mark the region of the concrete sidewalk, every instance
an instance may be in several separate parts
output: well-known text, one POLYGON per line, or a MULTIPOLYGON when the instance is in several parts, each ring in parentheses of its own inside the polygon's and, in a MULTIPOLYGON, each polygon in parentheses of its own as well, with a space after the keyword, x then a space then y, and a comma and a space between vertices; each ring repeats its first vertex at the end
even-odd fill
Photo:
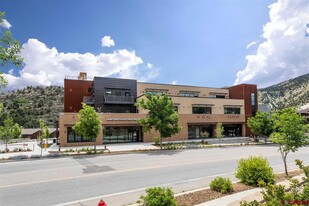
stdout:
MULTIPOLYGON (((112 152, 146 151, 149 150, 157 150, 160 148, 153 145, 153 142, 131 142, 129 143, 123 143, 107 144, 106 149, 112 152)), ((11 151, 15 148, 20 148, 24 149, 27 148, 33 150, 28 152, 20 152, 0 153, 0 159, 6 159, 11 158, 15 156, 22 155, 26 155, 30 157, 34 155, 40 155, 42 149, 38 146, 38 142, 36 140, 32 141, 28 141, 17 143, 9 144, 8 146, 11 151), (28 145, 25 148, 24 144, 28 145)), ((210 145, 216 146, 220 145, 221 146, 238 145, 248 143, 252 141, 247 137, 235 137, 231 138, 226 138, 219 141, 218 139, 212 138, 207 139, 210 145)), ((93 145, 87 146, 62 147, 61 146, 59 150, 59 146, 55 143, 48 148, 43 150, 42 155, 45 156, 49 155, 50 153, 54 153, 72 150, 75 151, 83 149, 93 149, 94 147, 93 145)), ((170 143, 197 142, 201 142, 201 138, 196 140, 173 141, 170 143)), ((96 148, 100 150, 105 149, 105 146, 106 145, 96 145, 96 148)), ((0 145, 0 150, 4 150, 4 144, 0 145)), ((163 141, 164 145, 165 144, 170 142, 163 141)))
MULTIPOLYGON (((34 142, 29 142, 19 143, 10 144, 8 147, 11 151, 15 148, 20 148, 24 149, 28 148, 32 150, 33 151, 23 152, 18 152, 0 153, 0 159, 6 159, 21 155, 26 155, 30 157, 34 155, 40 155, 41 153, 41 149, 36 141, 32 141, 34 142), (27 145, 28 146, 24 146, 24 143, 27 145)), ((137 142, 139 143, 127 143, 109 144, 105 148, 110 151, 111 152, 122 152, 129 151, 154 150, 158 149, 158 147, 151 145, 154 143, 143 143, 137 142)), ((50 153, 54 153, 59 152, 59 147, 56 143, 53 143, 49 148, 45 149, 42 150, 42 155, 45 156, 49 155, 50 153)), ((61 146, 60 151, 63 151, 74 150, 74 151, 88 148, 93 150, 93 146, 82 146, 80 147, 62 147, 61 146)), ((105 149, 104 145, 97 145, 96 148, 99 149, 105 149)), ((5 150, 3 149, 5 148, 0 148, 1 149, 5 150)))

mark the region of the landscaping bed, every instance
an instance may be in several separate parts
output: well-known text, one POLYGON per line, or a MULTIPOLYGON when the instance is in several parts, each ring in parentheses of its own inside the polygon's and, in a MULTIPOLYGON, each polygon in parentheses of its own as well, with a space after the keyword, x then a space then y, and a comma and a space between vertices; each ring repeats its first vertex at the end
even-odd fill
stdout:
MULTIPOLYGON (((178 196, 175 197, 177 201, 178 205, 192 206, 198 204, 199 204, 219 198, 224 196, 229 195, 248 190, 252 189, 255 187, 243 184, 239 182, 235 183, 233 183, 233 192, 223 194, 219 192, 214 191, 210 189, 207 189, 186 194, 178 196)), ((290 171, 289 173, 289 177, 287 178, 284 173, 282 173, 276 174, 276 182, 281 182, 291 177, 293 177, 301 174, 304 172, 301 170, 296 170, 294 171, 290 171)))
POLYGON ((233 186, 233 192, 227 193, 228 194, 223 194, 219 192, 214 191, 210 189, 207 189, 191 193, 178 196, 176 198, 178 205, 182 205, 191 206, 209 201, 225 196, 251 189, 255 188, 254 187, 242 184, 243 183, 234 183, 233 186))

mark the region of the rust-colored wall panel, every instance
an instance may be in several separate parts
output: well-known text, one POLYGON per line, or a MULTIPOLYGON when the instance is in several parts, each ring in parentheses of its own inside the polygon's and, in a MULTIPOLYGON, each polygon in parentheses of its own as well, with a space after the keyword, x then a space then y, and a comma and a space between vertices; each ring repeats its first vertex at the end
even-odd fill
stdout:
POLYGON ((64 112, 79 112, 79 111, 82 107, 81 102, 83 102, 83 97, 85 96, 89 96, 92 94, 88 92, 88 88, 93 84, 93 81, 81 80, 75 80, 65 79, 64 82, 64 112))
MULTIPOLYGON (((248 118, 252 117, 257 111, 258 109, 257 87, 257 85, 249 84, 248 84, 240 84, 242 85, 237 85, 229 88, 229 94, 230 98, 235 99, 244 99, 245 111, 245 115, 246 123, 247 123, 248 118), (251 93, 254 93, 255 95, 255 106, 254 111, 253 111, 251 103, 251 93)), ((250 136, 253 134, 252 133, 246 124, 246 136, 250 136)))

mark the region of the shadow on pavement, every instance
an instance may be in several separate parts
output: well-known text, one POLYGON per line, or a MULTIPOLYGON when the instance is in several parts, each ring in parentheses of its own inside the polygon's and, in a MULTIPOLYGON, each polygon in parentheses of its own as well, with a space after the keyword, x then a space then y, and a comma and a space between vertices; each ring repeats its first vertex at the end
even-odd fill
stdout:
POLYGON ((153 156, 156 155, 173 155, 177 154, 181 152, 183 152, 183 150, 161 150, 163 151, 159 150, 161 151, 155 151, 147 152, 147 155, 153 156))

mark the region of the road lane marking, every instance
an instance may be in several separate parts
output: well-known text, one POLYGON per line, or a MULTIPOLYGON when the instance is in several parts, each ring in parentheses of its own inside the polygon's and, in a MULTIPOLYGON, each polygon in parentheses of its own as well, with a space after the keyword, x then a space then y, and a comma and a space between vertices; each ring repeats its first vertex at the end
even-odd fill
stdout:
MULTIPOLYGON (((233 172, 229 172, 231 173, 224 173, 213 175, 211 175, 203 177, 195 178, 184 180, 173 182, 162 184, 157 185, 153 185, 145 187, 132 190, 129 190, 121 192, 114 193, 106 195, 102 195, 89 198, 82 199, 54 205, 52 206, 65 206, 79 203, 84 202, 90 201, 98 199, 103 199, 109 197, 127 194, 141 191, 145 191, 147 188, 152 187, 163 187, 170 186, 183 183, 196 181, 204 179, 207 179, 220 176, 225 176, 230 175, 235 173, 233 172)), ((271 167, 278 167, 283 165, 281 164, 279 165, 275 165, 271 167)), ((187 191, 185 192, 181 192, 185 194, 191 191, 187 191)), ((196 191, 200 191, 202 189, 196 189, 196 191)), ((238 181, 233 181, 233 183, 240 182, 238 181)), ((283 172, 281 173, 285 172, 283 170, 279 173, 283 172)), ((210 187, 208 187, 203 188, 206 189, 210 187)), ((287 164, 291 164, 293 163, 289 163, 287 164)))
POLYGON ((68 202, 55 205, 52 206, 64 206, 74 204, 76 203, 89 201, 102 198, 103 199, 108 197, 120 195, 132 193, 136 192, 143 191, 150 187, 156 187, 160 186, 163 187, 175 184, 179 184, 189 182, 195 181, 203 179, 211 178, 219 176, 224 176, 232 174, 234 174, 234 172, 230 173, 225 173, 213 175, 197 178, 190 179, 184 180, 168 183, 158 185, 154 185, 142 188, 120 192, 115 193, 111 194, 98 196, 84 199, 68 202))
MULTIPOLYGON (((129 172, 144 170, 154 169, 163 168, 173 167, 189 165, 205 163, 209 163, 221 161, 225 161, 223 160, 214 160, 206 162, 204 161, 193 162, 182 164, 167 165, 161 166, 156 166, 140 168, 130 169, 124 170, 120 170, 110 171, 102 173, 96 173, 71 177, 66 177, 54 179, 47 180, 43 180, 30 182, 20 183, 8 185, 0 185, 0 189, 5 188, 12 187, 29 185, 36 184, 45 183, 49 182, 66 180, 82 178, 86 178, 96 176, 104 175, 109 174, 113 174, 129 172)), ((280 165, 275 165, 271 167, 283 166, 281 165, 281 163, 280 165)), ((288 165, 293 164, 294 166, 294 162, 290 163, 287 163, 288 165)), ((240 159, 238 158, 234 158, 232 159, 228 159, 231 160, 240 159)), ((304 163, 305 163, 309 162, 309 161, 304 161, 304 163)))

